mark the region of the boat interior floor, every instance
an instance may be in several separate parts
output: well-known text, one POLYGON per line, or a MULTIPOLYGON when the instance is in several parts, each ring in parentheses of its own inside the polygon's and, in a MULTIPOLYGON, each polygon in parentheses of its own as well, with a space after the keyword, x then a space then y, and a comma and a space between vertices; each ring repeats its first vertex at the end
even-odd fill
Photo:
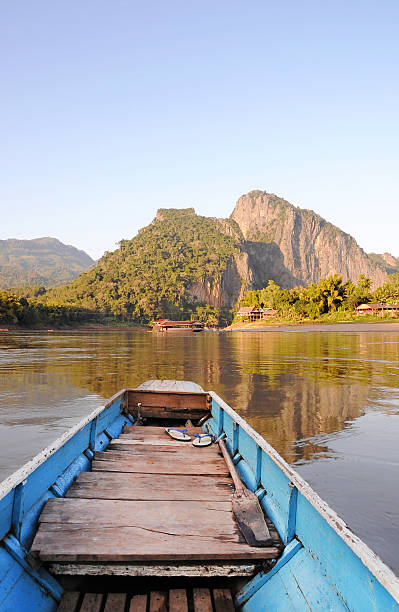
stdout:
MULTIPOLYGON (((266 569, 281 553, 282 545, 273 524, 266 518, 273 541, 271 547, 249 547, 239 530, 232 512, 232 479, 217 444, 201 448, 194 447, 191 442, 181 442, 171 438, 159 424, 127 426, 119 437, 111 440, 106 451, 94 452, 91 472, 81 472, 64 497, 49 499, 41 512, 38 529, 30 551, 61 581, 66 591, 59 610, 103 612, 108 610, 139 611, 228 611, 233 609, 231 590, 225 588, 235 580, 249 580, 261 567, 266 569), (137 583, 141 589, 146 582, 145 594, 139 590, 132 594, 132 585, 137 583), (104 592, 104 580, 113 580, 108 593, 104 592), (120 581, 120 590, 116 594, 115 581, 120 581), (89 587, 82 585, 84 580, 91 580, 89 587), (163 580, 164 589, 160 591, 159 583, 163 580)), ((203 433, 200 428, 190 427, 189 434, 203 433)))
POLYGON ((205 586, 189 588, 174 588, 158 590, 150 589, 146 592, 117 592, 99 593, 84 591, 69 591, 65 592, 58 607, 57 612, 234 612, 235 608, 231 589, 205 586))

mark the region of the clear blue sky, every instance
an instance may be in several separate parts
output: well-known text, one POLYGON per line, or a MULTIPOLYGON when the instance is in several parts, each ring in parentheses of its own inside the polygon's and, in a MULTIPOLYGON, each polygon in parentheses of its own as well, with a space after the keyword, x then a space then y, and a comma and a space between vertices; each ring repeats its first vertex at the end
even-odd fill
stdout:
POLYGON ((299 206, 312 209, 351 234, 366 251, 399 253, 399 218, 398 125, 399 103, 399 1, 249 1, 167 0, 150 2, 113 0, 19 0, 0 3, 1 144, 0 149, 0 238, 30 238, 49 235, 84 249, 94 257, 114 248, 120 238, 130 238, 153 218, 158 207, 193 207, 202 215, 228 216, 240 195, 258 187, 277 194, 299 206))

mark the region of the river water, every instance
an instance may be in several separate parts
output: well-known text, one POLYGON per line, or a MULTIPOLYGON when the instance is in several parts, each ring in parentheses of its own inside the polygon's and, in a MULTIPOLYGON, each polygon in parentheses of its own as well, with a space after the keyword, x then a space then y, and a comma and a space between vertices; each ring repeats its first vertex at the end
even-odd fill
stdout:
POLYGON ((177 334, 156 334, 136 331, 94 332, 9 332, 0 335, 0 480, 6 477, 80 419, 121 388, 135 386, 148 379, 178 379, 193 380, 208 390, 214 390, 237 411, 280 452, 368 545, 399 575, 399 333, 394 331, 363 332, 291 331, 177 334))

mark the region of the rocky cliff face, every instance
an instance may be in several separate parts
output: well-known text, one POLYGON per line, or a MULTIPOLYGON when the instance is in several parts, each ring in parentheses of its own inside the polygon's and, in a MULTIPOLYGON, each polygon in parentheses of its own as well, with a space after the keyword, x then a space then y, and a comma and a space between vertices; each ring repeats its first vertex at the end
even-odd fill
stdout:
POLYGON ((248 262, 252 271, 253 289, 265 286, 270 278, 282 286, 289 288, 298 285, 307 285, 335 273, 342 275, 344 280, 350 279, 356 280, 361 273, 372 279, 374 288, 380 285, 386 280, 386 272, 372 261, 369 257, 357 244, 354 238, 328 222, 312 211, 298 208, 273 194, 260 191, 252 191, 239 199, 230 218, 240 227, 244 240, 241 248, 248 254, 248 262))
POLYGON ((386 253, 380 254, 370 253, 369 256, 372 261, 376 264, 382 268, 389 274, 399 273, 399 258, 394 257, 390 253, 386 253))
POLYGON ((253 287, 253 273, 248 261, 249 258, 247 252, 240 252, 235 254, 227 261, 225 269, 221 277, 220 281, 210 278, 196 280, 191 284, 187 290, 187 294, 191 302, 206 302, 212 306, 221 307, 233 307, 242 296, 245 290, 253 287))

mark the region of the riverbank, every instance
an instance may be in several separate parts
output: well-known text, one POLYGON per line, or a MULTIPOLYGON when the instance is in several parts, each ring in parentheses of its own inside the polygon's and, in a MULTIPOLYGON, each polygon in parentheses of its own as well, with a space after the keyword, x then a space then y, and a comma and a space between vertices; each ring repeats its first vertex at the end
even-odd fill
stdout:
POLYGON ((0 333, 13 332, 70 332, 115 331, 150 331, 152 328, 138 325, 114 324, 89 324, 85 323, 85 324, 69 326, 65 325, 60 326, 48 325, 33 327, 26 327, 19 325, 10 325, 10 324, 0 327, 0 333))
POLYGON ((323 323, 317 322, 313 323, 309 322, 288 324, 275 322, 271 323, 255 321, 247 323, 236 323, 222 330, 225 332, 234 332, 238 331, 253 332, 300 332, 319 331, 328 332, 357 331, 361 332, 374 331, 399 331, 399 321, 369 322, 349 322, 344 321, 340 323, 323 323))

